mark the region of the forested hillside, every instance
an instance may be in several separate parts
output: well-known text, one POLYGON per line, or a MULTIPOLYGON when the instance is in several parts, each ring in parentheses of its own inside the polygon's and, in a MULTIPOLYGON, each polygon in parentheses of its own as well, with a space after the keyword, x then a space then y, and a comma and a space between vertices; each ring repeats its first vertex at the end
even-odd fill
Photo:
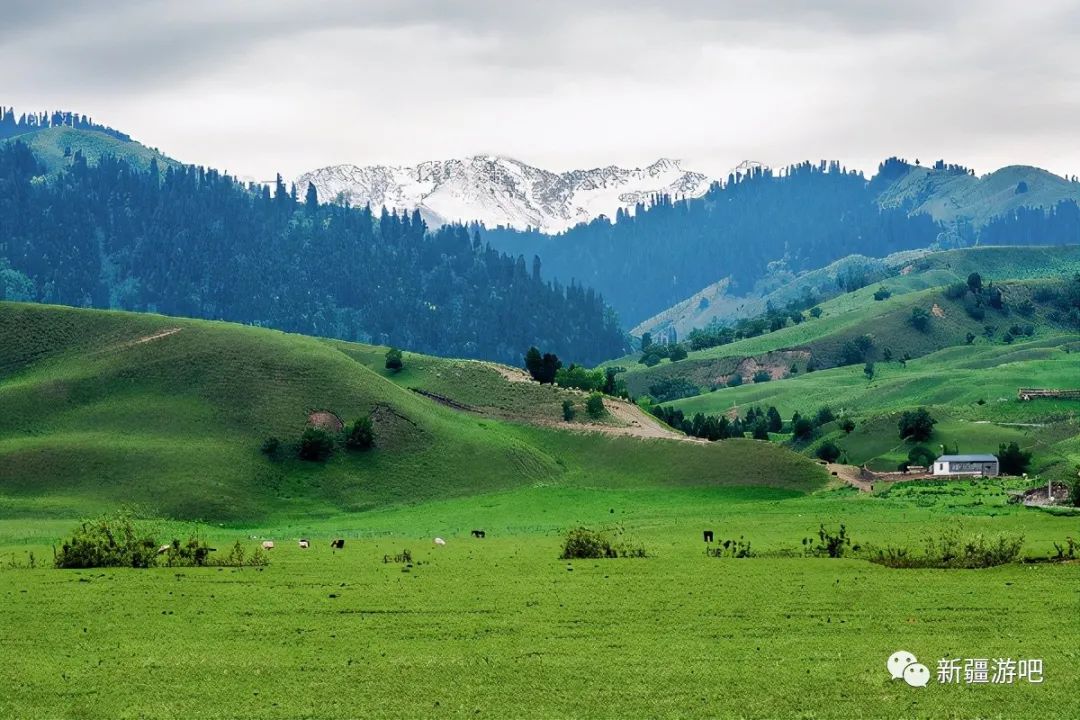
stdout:
POLYGON ((617 320, 594 290, 541 281, 539 264, 496 252, 459 225, 430 232, 418 215, 373 214, 371 210, 319 204, 312 192, 302 200, 278 181, 277 192, 250 190, 219 171, 181 166, 162 168, 153 160, 145 170, 106 154, 94 165, 76 150, 69 165, 49 176, 28 145, 16 140, 0 146, 0 298, 157 312, 173 315, 230 320, 310 334, 401 345, 418 351, 519 362, 523 350, 536 344, 578 362, 593 363, 622 353, 625 342, 617 320))
POLYGON ((859 173, 847 171, 838 164, 803 163, 778 174, 763 168, 714 186, 702 199, 682 201, 659 197, 651 207, 638 206, 634 214, 619 213, 613 220, 603 218, 555 237, 501 230, 486 232, 496 247, 542 257, 546 273, 565 281, 574 278, 601 291, 630 327, 724 277, 732 278, 732 291, 743 295, 777 263, 792 271, 811 270, 853 253, 882 256, 899 250, 928 247, 936 241, 942 228, 926 215, 909 216, 907 207, 881 209, 876 201, 878 190, 859 173))
POLYGON ((974 245, 1056 245, 1080 242, 1080 183, 1029 166, 1004 168, 979 178, 968 168, 939 161, 928 168, 889 157, 870 180, 835 163, 802 163, 775 173, 762 167, 728 178, 700 198, 677 201, 661 196, 613 219, 602 218, 555 237, 503 229, 488 230, 485 235, 502 251, 541 256, 547 274, 563 280, 574 278, 602 292, 630 328, 681 304, 681 308, 646 325, 652 329, 696 313, 707 317, 739 314, 739 307, 767 293, 779 282, 854 254, 880 258, 901 250, 962 247, 974 245), (725 306, 714 313, 708 306, 716 301, 725 306))

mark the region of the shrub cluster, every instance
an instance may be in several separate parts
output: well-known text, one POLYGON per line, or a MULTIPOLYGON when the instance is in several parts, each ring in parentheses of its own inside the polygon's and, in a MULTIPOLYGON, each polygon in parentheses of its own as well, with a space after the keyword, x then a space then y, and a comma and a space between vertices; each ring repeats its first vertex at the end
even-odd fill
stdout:
MULTIPOLYGON (((365 415, 356 420, 342 432, 334 433, 320 427, 308 426, 292 446, 298 459, 313 462, 322 462, 330 458, 338 447, 339 442, 343 441, 346 449, 362 451, 372 449, 375 445, 376 435, 373 421, 371 415, 365 415)), ((282 456, 283 443, 274 435, 263 440, 260 451, 274 461, 282 456)))
POLYGON ((627 558, 643 558, 647 556, 645 549, 641 546, 617 542, 605 532, 594 531, 584 527, 578 527, 569 531, 565 537, 560 559, 584 559, 627 558))
POLYGON ((739 558, 749 558, 755 555, 751 548, 751 543, 741 535, 738 540, 730 539, 724 540, 714 547, 708 545, 705 552, 707 556, 720 558, 724 557, 739 558))
POLYGON ((602 418, 607 412, 605 408, 602 395, 598 392, 592 392, 588 397, 585 404, 586 411, 590 418, 597 419, 602 418))
POLYGON ((701 388, 686 378, 677 377, 673 378, 663 378, 649 386, 649 394, 656 403, 668 402, 687 397, 695 396, 701 394, 701 388))
POLYGON ((54 564, 57 569, 76 569, 114 567, 148 568, 160 565, 171 567, 267 565, 268 559, 260 547, 247 557, 239 540, 224 559, 213 558, 210 554, 215 550, 209 547, 204 539, 192 534, 185 542, 175 538, 169 543, 162 546, 155 538, 151 527, 144 521, 139 521, 132 512, 123 511, 83 522, 74 531, 70 540, 65 541, 59 550, 54 552, 54 564))
POLYGON ((827 530, 824 524, 820 525, 816 540, 812 537, 803 537, 802 544, 806 555, 816 557, 842 558, 850 551, 857 552, 861 549, 859 545, 852 545, 851 539, 847 532, 845 524, 841 523, 838 530, 834 532, 827 530))
POLYGON ((599 391, 609 395, 628 398, 629 394, 624 381, 616 379, 618 374, 625 372, 625 368, 619 367, 610 367, 602 369, 590 370, 572 363, 568 368, 559 368, 555 374, 555 383, 561 387, 578 389, 588 392, 599 391))
POLYGON ((677 343, 651 343, 643 348, 643 354, 638 363, 651 367, 655 366, 664 358, 668 358, 673 362, 678 362, 687 358, 688 353, 684 345, 677 343))
MULTIPOLYGON (((740 339, 749 338, 776 331, 788 326, 800 324, 806 319, 802 311, 814 304, 815 298, 809 295, 799 299, 791 301, 783 308, 770 308, 764 314, 751 318, 744 318, 736 321, 733 327, 726 327, 715 320, 704 328, 696 328, 687 335, 687 342, 692 350, 699 350, 728 344, 740 339)), ((811 317, 818 318, 821 314, 820 308, 813 306, 810 310, 811 317)))
POLYGON ((920 555, 903 546, 878 548, 873 549, 868 558, 872 562, 894 568, 927 568, 960 569, 988 568, 1017 561, 1023 548, 1024 540, 1022 535, 1000 534, 990 539, 981 534, 965 535, 958 524, 945 529, 939 536, 928 536, 924 542, 924 550, 920 555))

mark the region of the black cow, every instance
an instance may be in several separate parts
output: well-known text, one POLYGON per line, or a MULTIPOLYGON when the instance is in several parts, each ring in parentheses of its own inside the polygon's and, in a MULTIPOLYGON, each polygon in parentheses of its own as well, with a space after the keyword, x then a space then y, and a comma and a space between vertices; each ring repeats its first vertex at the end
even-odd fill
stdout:
POLYGON ((331 547, 334 549, 341 549, 344 547, 345 541, 344 539, 336 539, 331 542, 331 547))
POLYGON ((714 534, 712 530, 705 530, 703 533, 703 538, 705 543, 709 543, 713 542, 714 538, 714 534))
POLYGON ((471 531, 472 536, 476 538, 485 538, 486 534, 484 530, 480 529, 475 529, 471 531))

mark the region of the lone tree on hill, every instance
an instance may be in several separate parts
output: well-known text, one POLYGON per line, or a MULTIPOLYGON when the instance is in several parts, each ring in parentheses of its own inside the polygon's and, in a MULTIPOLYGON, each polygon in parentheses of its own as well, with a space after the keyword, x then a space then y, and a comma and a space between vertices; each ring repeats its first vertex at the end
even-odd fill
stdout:
POLYGON ((391 347, 387 352, 385 358, 385 368, 394 371, 400 371, 403 367, 403 358, 402 351, 399 349, 391 347))
POLYGON ((363 416, 355 421, 350 429, 346 439, 346 446, 351 449, 360 450, 367 450, 373 447, 375 442, 375 435, 373 423, 370 416, 363 416))
POLYGON ((813 421, 807 417, 802 417, 797 411, 792 415, 791 428, 792 434, 795 440, 804 441, 813 437, 815 428, 813 421))
POLYGON ((974 272, 968 275, 967 282, 968 287, 973 294, 979 294, 982 290, 982 279, 980 273, 974 272))
POLYGON ((572 422, 576 415, 576 411, 571 400, 568 399, 563 401, 562 406, 563 417, 565 422, 572 422))
POLYGON ((919 442, 926 441, 932 436, 933 428, 937 421, 933 419, 924 407, 914 411, 906 411, 902 414, 898 423, 900 438, 919 442))
POLYGON ((558 371, 563 365, 556 355, 549 353, 545 353, 542 358, 542 370, 543 370, 541 382, 545 382, 548 384, 553 384, 558 371))
POLYGON ((525 355, 525 367, 533 379, 543 384, 551 384, 555 382, 557 372, 563 365, 556 355, 549 353, 541 354, 537 347, 531 347, 525 355))
POLYGON ((541 371, 542 361, 542 356, 538 348, 531 346, 524 356, 524 363, 526 369, 534 379, 538 379, 538 375, 541 371))
POLYGON ((590 394, 586 402, 586 410, 590 417, 596 419, 602 417, 606 412, 603 401, 602 394, 595 392, 590 394))
POLYGON ((930 315, 926 310, 920 307, 916 307, 911 310, 910 322, 915 328, 921 332, 925 332, 929 329, 930 321, 930 315))
POLYGON ((322 461, 327 459, 332 453, 334 449, 334 441, 330 434, 319 428, 308 427, 302 434, 298 445, 298 454, 301 459, 309 461, 322 461))
POLYGON ((767 411, 766 415, 768 428, 769 432, 778 433, 782 431, 783 423, 781 416, 774 406, 770 406, 767 411))

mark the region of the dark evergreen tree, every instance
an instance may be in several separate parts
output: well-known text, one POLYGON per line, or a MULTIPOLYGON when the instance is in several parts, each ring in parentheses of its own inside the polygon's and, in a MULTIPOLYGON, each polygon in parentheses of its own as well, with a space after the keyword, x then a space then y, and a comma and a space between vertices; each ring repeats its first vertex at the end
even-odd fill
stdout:
POLYGON ((770 432, 777 433, 781 432, 783 425, 782 419, 779 413, 775 407, 769 406, 766 416, 767 418, 768 429, 770 432))
POLYGON ((904 439, 920 442, 928 440, 933 432, 933 427, 937 421, 933 419, 925 408, 920 408, 914 411, 906 411, 902 413, 898 424, 899 436, 904 439))

